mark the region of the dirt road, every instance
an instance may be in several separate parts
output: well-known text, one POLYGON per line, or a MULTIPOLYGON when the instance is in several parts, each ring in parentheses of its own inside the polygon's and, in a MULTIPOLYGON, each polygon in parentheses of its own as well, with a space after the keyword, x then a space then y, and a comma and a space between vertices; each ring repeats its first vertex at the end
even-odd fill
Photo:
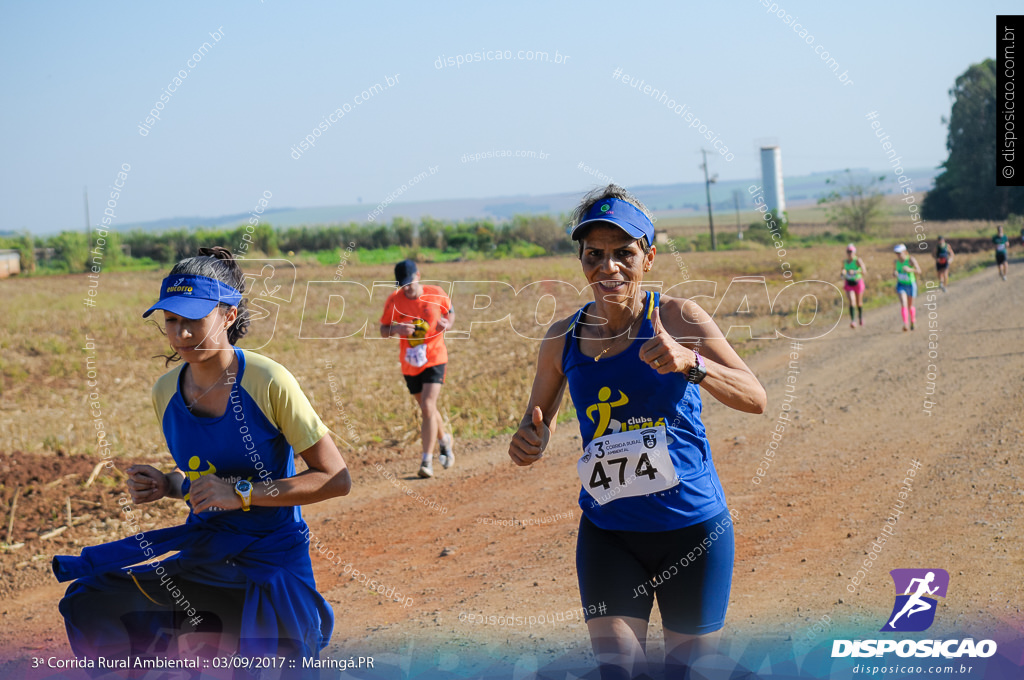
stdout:
MULTIPOLYGON (((738 513, 733 588, 724 639, 737 645, 753 637, 804 640, 826 616, 831 629, 817 637, 875 636, 893 605, 893 587, 888 570, 905 567, 945 568, 951 586, 929 635, 991 637, 997 629, 1024 637, 1021 531, 1024 477, 1024 346, 1024 277, 1018 269, 1005 284, 991 268, 930 297, 922 285, 917 331, 901 333, 898 309, 891 306, 867 313, 865 328, 849 329, 846 319, 826 337, 794 344, 786 338, 770 341, 748 361, 770 395, 767 412, 757 417, 729 411, 705 394, 705 422, 730 506, 738 513), (890 537, 862 578, 852 580, 898 502, 905 503, 890 537), (777 422, 785 426, 768 465, 763 462, 777 422)), ((455 468, 429 481, 414 479, 410 456, 384 464, 393 482, 373 466, 356 464, 353 494, 306 510, 309 526, 336 555, 337 565, 313 551, 318 583, 337 613, 334 637, 326 657, 370 656, 404 678, 429 668, 447 677, 468 677, 487 668, 530 669, 588 662, 586 626, 575 617, 579 606, 574 563, 578 482, 573 464, 580 446, 574 421, 558 428, 546 460, 523 470, 507 460, 505 439, 462 443, 455 468), (401 603, 377 594, 351 576, 355 569, 402 594, 401 603), (491 617, 524 617, 504 627, 489 623, 491 617)), ((28 657, 70 656, 56 604, 64 588, 40 578, 0 599, 0 648, 11 662, 0 668, 2 677, 29 677, 28 657)), ((660 620, 655 613, 650 636, 660 639, 660 620)))

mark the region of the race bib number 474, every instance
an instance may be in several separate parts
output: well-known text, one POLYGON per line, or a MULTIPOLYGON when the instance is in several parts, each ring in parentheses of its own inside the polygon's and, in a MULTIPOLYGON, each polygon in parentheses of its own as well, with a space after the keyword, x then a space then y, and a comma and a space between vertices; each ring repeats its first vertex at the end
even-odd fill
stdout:
POLYGON ((607 435, 593 440, 587 446, 577 465, 577 472, 584 488, 600 506, 617 498, 640 496, 663 491, 678 485, 678 480, 668 451, 666 431, 663 425, 607 435))

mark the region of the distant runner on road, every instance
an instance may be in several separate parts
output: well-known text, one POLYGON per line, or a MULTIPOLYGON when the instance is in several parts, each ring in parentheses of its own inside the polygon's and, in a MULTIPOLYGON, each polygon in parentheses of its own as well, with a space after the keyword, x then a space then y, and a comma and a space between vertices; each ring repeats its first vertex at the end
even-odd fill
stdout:
POLYGON ((914 300, 917 295, 916 275, 920 275, 922 272, 915 258, 909 255, 905 244, 900 244, 894 247, 894 251, 897 255, 893 273, 897 280, 896 291, 899 297, 901 305, 901 313, 904 331, 913 330, 916 320, 916 309, 914 305, 914 300), (908 326, 908 311, 909 313, 909 329, 908 326))
POLYGON ((843 262, 841 274, 844 280, 844 285, 850 304, 850 328, 856 328, 854 309, 856 310, 860 325, 863 326, 863 296, 866 286, 864 278, 867 272, 864 263, 856 254, 856 247, 852 243, 847 246, 846 253, 846 258, 843 262))
POLYGON ((399 337, 401 370, 408 389, 421 409, 422 421, 421 427, 422 457, 418 473, 421 478, 433 477, 432 459, 435 442, 439 447, 439 460, 445 470, 454 464, 452 436, 444 432, 443 420, 437 406, 445 376, 448 356, 442 333, 453 325, 454 313, 451 301, 443 289, 437 286, 421 284, 418 270, 414 260, 405 260, 395 265, 395 276, 398 289, 387 298, 380 322, 381 337, 399 337))
POLYGON ((995 246, 995 252, 996 262, 998 269, 1003 281, 1007 281, 1007 257, 1008 237, 1006 236, 1002 225, 997 225, 997 233, 992 239, 995 246))
POLYGON ((941 290, 945 293, 948 282, 948 273, 954 257, 954 251, 946 242, 943 236, 939 236, 936 250, 934 254, 936 268, 941 290))

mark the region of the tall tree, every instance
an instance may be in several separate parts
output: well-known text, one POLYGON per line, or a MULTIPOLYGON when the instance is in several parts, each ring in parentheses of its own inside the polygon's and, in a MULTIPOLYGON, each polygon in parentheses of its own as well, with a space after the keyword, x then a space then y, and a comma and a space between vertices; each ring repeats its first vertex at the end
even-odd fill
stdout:
POLYGON ((996 187, 996 63, 990 58, 980 63, 971 65, 956 81, 949 94, 953 101, 950 118, 941 120, 949 126, 947 141, 949 157, 942 165, 944 172, 936 177, 934 189, 926 196, 922 206, 923 217, 930 219, 982 219, 1003 220, 1010 212, 1024 213, 1024 187, 996 187))

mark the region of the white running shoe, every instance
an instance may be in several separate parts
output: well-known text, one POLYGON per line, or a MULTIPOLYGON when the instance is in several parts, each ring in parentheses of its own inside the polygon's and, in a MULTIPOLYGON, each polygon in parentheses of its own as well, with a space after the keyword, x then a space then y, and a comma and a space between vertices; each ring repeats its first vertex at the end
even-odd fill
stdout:
POLYGON ((439 446, 440 452, 438 457, 441 464, 444 469, 449 469, 454 464, 453 441, 452 435, 448 432, 439 442, 439 446))
POLYGON ((423 461, 418 471, 418 476, 422 478, 429 478, 433 477, 432 465, 431 461, 423 461))

